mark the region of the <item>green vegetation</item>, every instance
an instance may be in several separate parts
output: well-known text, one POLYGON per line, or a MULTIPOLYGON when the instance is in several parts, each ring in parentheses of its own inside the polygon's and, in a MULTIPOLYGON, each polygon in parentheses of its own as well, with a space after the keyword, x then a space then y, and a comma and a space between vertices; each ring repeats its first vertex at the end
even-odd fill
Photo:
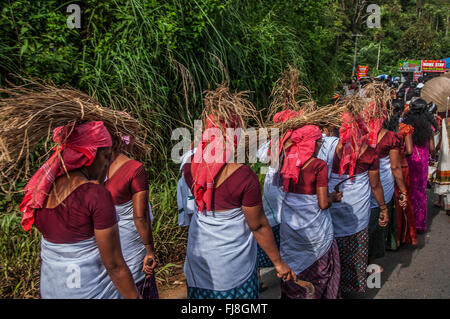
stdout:
MULTIPOLYGON (((447 0, 424 1, 394 0, 373 1, 381 6, 381 29, 369 29, 366 24, 368 1, 358 0, 222 0, 114 0, 110 1, 0 0, 0 84, 5 85, 9 81, 18 81, 10 73, 52 81, 57 85, 70 85, 95 96, 103 106, 127 110, 148 127, 152 133, 148 140, 154 147, 147 164, 150 180, 150 199, 155 216, 154 229, 158 257, 161 265, 160 280, 167 280, 173 264, 183 262, 187 230, 176 227, 176 183, 179 173, 176 165, 170 160, 171 130, 184 124, 191 125, 202 111, 202 92, 229 78, 231 89, 251 90, 250 99, 260 110, 268 107, 271 88, 288 63, 301 70, 301 78, 319 104, 324 104, 336 88, 351 78, 354 48, 354 35, 359 33, 357 63, 370 66, 371 74, 396 73, 399 59, 437 59, 450 56, 450 43, 448 35, 450 6, 447 0), (82 10, 82 29, 69 29, 66 24, 69 14, 65 10, 70 3, 79 3, 82 10), (379 70, 375 70, 380 50, 379 70)), ((34 228, 29 235, 20 228, 21 215, 16 208, 22 197, 18 194, 12 198, 0 197, 0 297, 39 297, 39 234, 34 228)), ((22 189, 24 181, 17 188, 22 189)))

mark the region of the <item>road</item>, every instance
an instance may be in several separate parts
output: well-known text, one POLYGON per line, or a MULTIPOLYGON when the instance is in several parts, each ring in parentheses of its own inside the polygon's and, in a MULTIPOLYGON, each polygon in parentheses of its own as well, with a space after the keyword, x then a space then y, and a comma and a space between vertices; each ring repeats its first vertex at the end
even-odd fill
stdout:
MULTIPOLYGON (((381 276, 381 288, 373 288, 364 293, 357 293, 346 296, 346 298, 363 299, 405 299, 409 298, 426 299, 450 299, 450 217, 443 211, 433 206, 433 202, 438 198, 429 192, 428 197, 428 231, 418 236, 418 244, 415 248, 408 245, 401 246, 397 251, 388 251, 384 257, 377 260, 385 269, 381 276)), ((266 268, 261 271, 263 282, 270 287, 260 295, 260 299, 280 299, 279 281, 273 268, 266 268)))

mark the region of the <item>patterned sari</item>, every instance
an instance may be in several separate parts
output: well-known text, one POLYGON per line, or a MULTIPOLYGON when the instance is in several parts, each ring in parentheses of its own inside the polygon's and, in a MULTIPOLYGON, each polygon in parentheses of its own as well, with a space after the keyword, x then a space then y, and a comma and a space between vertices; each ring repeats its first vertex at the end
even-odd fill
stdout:
POLYGON ((417 232, 425 232, 427 229, 427 205, 426 190, 428 174, 429 149, 428 142, 421 146, 413 145, 413 153, 407 160, 409 168, 410 182, 410 194, 414 211, 417 232))

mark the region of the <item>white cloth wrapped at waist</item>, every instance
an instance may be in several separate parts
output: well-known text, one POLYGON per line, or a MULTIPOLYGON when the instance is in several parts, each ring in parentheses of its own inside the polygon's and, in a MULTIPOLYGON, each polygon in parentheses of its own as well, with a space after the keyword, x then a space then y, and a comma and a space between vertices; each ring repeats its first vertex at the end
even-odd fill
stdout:
POLYGON ((178 182, 177 187, 177 195, 178 217, 178 226, 189 226, 191 217, 197 210, 197 206, 195 200, 195 198, 192 193, 185 180, 184 175, 182 175, 178 182))
POLYGON ((221 212, 212 212, 204 213, 198 212, 193 215, 189 229, 186 258, 184 266, 184 271, 186 278, 188 287, 192 287, 220 291, 225 291, 238 287, 250 278, 256 266, 257 258, 257 247, 256 242, 243 214, 241 207, 227 211, 221 212))
MULTIPOLYGON (((135 283, 137 283, 145 278, 145 273, 142 273, 143 261, 146 254, 146 250, 135 224, 133 216, 133 202, 130 201, 120 205, 114 205, 119 218, 118 227, 119 225, 120 240, 123 257, 132 274, 135 283)), ((149 213, 152 221, 151 208, 149 204, 149 213)))
POLYGON ((272 167, 269 167, 266 175, 264 183, 263 202, 263 206, 265 214, 271 227, 278 225, 281 221, 281 212, 283 204, 284 199, 286 194, 279 185, 278 181, 279 177, 277 170, 272 167))
POLYGON ((280 253, 282 258, 291 268, 297 274, 306 269, 325 254, 331 246, 334 238, 333 226, 329 211, 319 209, 317 195, 308 195, 304 194, 288 193, 285 199, 282 211, 282 220, 280 228, 280 245, 281 249, 280 253))
POLYGON ((326 162, 328 166, 328 179, 330 179, 332 170, 334 156, 335 154, 336 148, 339 142, 339 138, 335 137, 323 136, 323 143, 321 147, 317 156, 317 158, 318 158, 326 162))
MULTIPOLYGON (((334 232, 336 237, 345 237, 355 234, 368 227, 370 215, 370 207, 371 187, 370 187, 368 171, 354 176, 353 180, 348 180, 339 186, 341 191, 342 191, 343 195, 341 202, 332 203, 334 204, 329 208, 333 224, 334 232)), ((336 185, 343 180, 350 176, 342 174, 340 178, 338 174, 332 173, 329 183, 329 193, 333 192, 336 185)))
MULTIPOLYGON (((279 184, 279 177, 277 169, 271 166, 269 166, 265 177, 263 193, 263 208, 266 216, 271 227, 273 227, 280 224, 281 218, 281 210, 283 201, 286 193, 282 191, 282 188, 279 184)), ((257 156, 260 161, 264 163, 268 162, 269 158, 268 154, 270 145, 270 141, 268 141, 258 148, 257 152, 257 156)))
MULTIPOLYGON (((384 200, 386 205, 391 201, 394 194, 394 179, 391 168, 390 159, 389 155, 379 160, 380 164, 379 175, 380 173, 380 179, 382 186, 384 194, 384 200)), ((378 207, 378 203, 372 193, 371 195, 371 208, 374 208, 378 207)))
POLYGON ((102 262, 96 242, 95 237, 72 244, 57 244, 49 242, 42 237, 41 242, 41 260, 42 258, 40 283, 41 297, 45 299, 113 299, 122 298, 118 291, 111 280, 102 262))
MULTIPOLYGON (((178 218, 178 226, 189 226, 191 217, 197 210, 197 206, 193 195, 184 178, 184 174, 183 173, 177 184, 177 196, 178 218)), ((180 159, 181 163, 180 167, 180 171, 182 171, 185 164, 189 161, 191 157, 195 152, 197 148, 194 148, 183 155, 180 159)))

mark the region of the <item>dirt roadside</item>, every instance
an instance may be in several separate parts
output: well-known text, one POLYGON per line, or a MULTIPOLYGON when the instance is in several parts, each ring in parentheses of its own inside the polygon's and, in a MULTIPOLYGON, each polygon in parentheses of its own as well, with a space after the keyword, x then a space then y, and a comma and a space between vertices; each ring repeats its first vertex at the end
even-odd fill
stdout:
POLYGON ((186 299, 187 294, 186 281, 182 268, 169 278, 169 284, 158 284, 158 291, 160 299, 186 299))

